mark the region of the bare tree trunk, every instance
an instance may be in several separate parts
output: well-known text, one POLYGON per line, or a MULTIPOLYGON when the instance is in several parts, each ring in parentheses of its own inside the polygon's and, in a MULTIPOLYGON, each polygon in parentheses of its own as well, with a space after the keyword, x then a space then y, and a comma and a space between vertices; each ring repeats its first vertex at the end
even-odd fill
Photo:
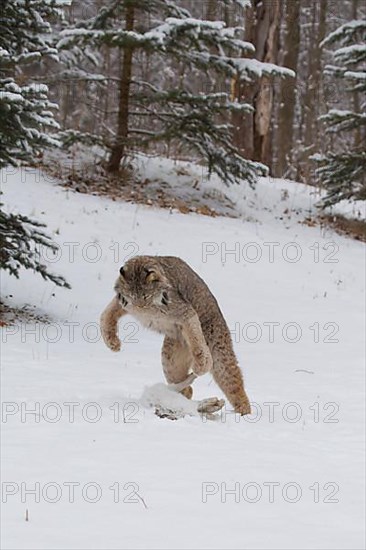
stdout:
MULTIPOLYGON (((297 79, 285 79, 281 83, 278 129, 277 141, 278 139, 278 154, 276 172, 277 177, 284 176, 292 161, 292 154, 294 134, 294 120, 296 97, 296 93, 297 79)), ((284 54, 283 65, 297 72, 300 42, 300 0, 287 0, 286 5, 286 26, 284 42, 284 54)))
MULTIPOLYGON (((359 93, 356 89, 353 93, 353 108, 354 112, 359 113, 361 112, 359 93)), ((354 132, 354 144, 357 149, 362 143, 361 130, 359 126, 354 132)), ((358 8, 359 0, 352 0, 352 19, 357 21, 358 13, 358 8)))
POLYGON ((313 34, 316 38, 309 52, 309 67, 304 104, 304 139, 303 174, 306 182, 310 183, 313 166, 312 162, 308 160, 310 155, 316 150, 318 150, 319 138, 318 108, 320 103, 322 56, 320 45, 326 34, 326 24, 327 0, 314 0, 312 8, 313 10, 313 34), (319 6, 319 15, 317 31, 316 30, 317 12, 319 6))
MULTIPOLYGON (((254 159, 264 163, 271 167, 272 161, 272 155, 270 135, 270 129, 272 117, 274 90, 272 80, 268 77, 262 77, 259 87, 259 91, 255 100, 254 135, 254 159)), ((278 38, 280 14, 280 5, 279 0, 265 0, 257 5, 257 20, 256 31, 257 39, 255 45, 257 49, 257 58, 265 62, 276 64, 278 60, 278 38)))
POLYGON ((320 0, 320 7, 319 22, 315 66, 315 72, 314 76, 315 90, 314 96, 316 108, 314 122, 314 132, 313 141, 315 141, 317 151, 322 144, 322 139, 319 132, 320 126, 319 118, 320 112, 320 108, 324 103, 323 83, 322 76, 322 49, 320 48, 320 44, 324 39, 326 35, 327 16, 328 0, 320 0))
MULTIPOLYGON (((109 81, 104 92, 104 115, 102 123, 99 129, 99 133, 107 140, 108 137, 106 129, 109 125, 109 112, 112 103, 113 106, 113 101, 111 102, 110 97, 110 85, 109 81)), ((104 61, 105 71, 107 78, 111 78, 111 49, 106 46, 104 53, 104 61)))
MULTIPOLYGON (((124 157, 128 134, 129 105, 133 55, 134 51, 132 47, 126 46, 123 53, 119 91, 118 126, 117 134, 115 143, 112 149, 107 169, 110 172, 118 172, 121 159, 124 157)), ((129 4, 126 8, 126 31, 133 31, 135 18, 135 9, 133 5, 129 4)))
POLYGON ((218 8, 217 4, 217 0, 207 0, 207 5, 206 16, 207 20, 214 21, 217 19, 217 8, 218 8))
MULTIPOLYGON (((73 103, 75 92, 76 85, 69 79, 63 79, 57 83, 58 90, 60 94, 59 111, 58 115, 60 120, 62 121, 62 127, 65 128, 69 127, 70 124, 69 119, 69 114, 74 107, 73 103)), ((65 17, 70 25, 73 25, 75 21, 73 12, 74 10, 74 6, 72 2, 69 6, 65 6, 65 17)))
MULTIPOLYGON (((239 111, 233 113, 232 121, 234 129, 233 142, 236 147, 243 157, 250 159, 253 158, 254 143, 253 124, 254 117, 252 113, 240 113, 239 111)), ((237 78, 232 80, 232 101, 236 98, 241 102, 244 102, 252 105, 254 101, 255 89, 254 84, 242 82, 237 78)), ((255 13, 253 7, 245 9, 245 40, 253 43, 255 20, 255 13)))
MULTIPOLYGON (((263 77, 259 83, 245 83, 235 82, 235 95, 239 100, 253 105, 256 110, 255 114, 249 113, 237 113, 233 116, 234 134, 234 143, 243 156, 271 165, 272 156, 270 124, 272 119, 273 101, 273 85, 269 78, 263 77)), ((280 0, 252 0, 252 8, 248 8, 246 12, 245 39, 253 43, 256 48, 256 59, 266 62, 277 63, 279 22, 280 18, 280 0)))

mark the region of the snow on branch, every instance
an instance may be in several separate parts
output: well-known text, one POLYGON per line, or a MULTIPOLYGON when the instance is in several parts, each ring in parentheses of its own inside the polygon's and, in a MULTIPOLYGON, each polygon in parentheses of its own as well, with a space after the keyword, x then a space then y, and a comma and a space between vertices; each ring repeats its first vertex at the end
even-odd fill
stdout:
POLYGON ((264 76, 277 76, 290 77, 294 78, 296 75, 294 71, 285 67, 281 67, 271 63, 266 63, 255 59, 239 58, 230 58, 230 63, 235 66, 238 71, 243 74, 247 73, 253 76, 260 78, 264 76))
POLYGON ((355 44, 340 48, 334 52, 334 59, 339 62, 343 62, 346 65, 354 65, 363 61, 366 60, 366 45, 360 44, 355 44))
POLYGON ((320 47, 328 46, 335 42, 339 41, 345 44, 352 43, 355 39, 355 35, 360 31, 366 31, 366 20, 353 20, 346 23, 337 28, 336 30, 331 33, 320 43, 320 47))
POLYGON ((366 72, 363 72, 345 71, 344 76, 347 78, 354 80, 363 81, 361 82, 366 82, 366 72))

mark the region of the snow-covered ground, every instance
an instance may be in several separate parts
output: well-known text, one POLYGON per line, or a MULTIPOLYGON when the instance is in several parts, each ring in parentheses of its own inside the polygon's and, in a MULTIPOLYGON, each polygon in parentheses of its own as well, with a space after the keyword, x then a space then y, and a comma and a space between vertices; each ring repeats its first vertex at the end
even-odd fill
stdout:
MULTIPOLYGON (((8 170, 1 173, 4 207, 44 220, 60 247, 58 256, 49 262, 55 272, 65 275, 73 290, 59 289, 32 273, 23 272, 20 280, 2 275, 2 294, 12 306, 37 305, 37 312, 50 315, 51 325, 25 323, 2 329, 2 549, 103 549, 142 548, 364 549, 364 333, 364 244, 300 222, 313 207, 314 199, 307 188, 287 182, 261 180, 255 193, 239 187, 230 192, 242 217, 235 219, 185 215, 66 191, 35 170, 8 170), (161 336, 141 329, 132 318, 121 323, 122 352, 113 355, 101 342, 97 324, 100 313, 110 299, 118 270, 127 258, 136 253, 178 255, 188 262, 206 281, 217 298, 232 331, 235 347, 253 406, 253 416, 240 419, 227 410, 214 421, 191 415, 177 421, 158 418, 146 404, 146 395, 162 394, 163 375, 160 363, 161 336)), ((223 397, 208 374, 194 382, 195 398, 223 397)), ((168 170, 163 162, 154 171, 168 170)))

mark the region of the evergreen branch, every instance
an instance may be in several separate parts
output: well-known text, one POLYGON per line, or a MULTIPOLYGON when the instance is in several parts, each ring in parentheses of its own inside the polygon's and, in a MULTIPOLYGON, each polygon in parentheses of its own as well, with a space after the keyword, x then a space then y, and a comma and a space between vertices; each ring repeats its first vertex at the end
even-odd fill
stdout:
POLYGON ((19 272, 21 268, 30 269, 40 274, 45 280, 49 280, 58 286, 67 288, 71 288, 67 281, 62 277, 49 272, 47 266, 41 262, 41 258, 39 253, 37 253, 37 247, 44 247, 56 252, 58 247, 47 234, 40 230, 46 225, 22 215, 9 214, 3 211, 1 202, 0 205, 0 267, 19 279, 19 272))

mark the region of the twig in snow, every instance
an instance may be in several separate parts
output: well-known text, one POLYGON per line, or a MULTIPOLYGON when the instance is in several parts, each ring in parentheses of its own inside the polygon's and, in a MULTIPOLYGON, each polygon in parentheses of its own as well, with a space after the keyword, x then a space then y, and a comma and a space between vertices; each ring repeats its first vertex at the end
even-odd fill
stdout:
POLYGON ((294 371, 297 372, 302 372, 310 374, 314 374, 314 371, 310 371, 305 369, 298 369, 294 371))
POLYGON ((148 510, 147 504, 146 506, 145 500, 141 496, 140 494, 136 492, 135 494, 136 494, 139 499, 140 499, 143 504, 146 510, 147 508, 148 510))

